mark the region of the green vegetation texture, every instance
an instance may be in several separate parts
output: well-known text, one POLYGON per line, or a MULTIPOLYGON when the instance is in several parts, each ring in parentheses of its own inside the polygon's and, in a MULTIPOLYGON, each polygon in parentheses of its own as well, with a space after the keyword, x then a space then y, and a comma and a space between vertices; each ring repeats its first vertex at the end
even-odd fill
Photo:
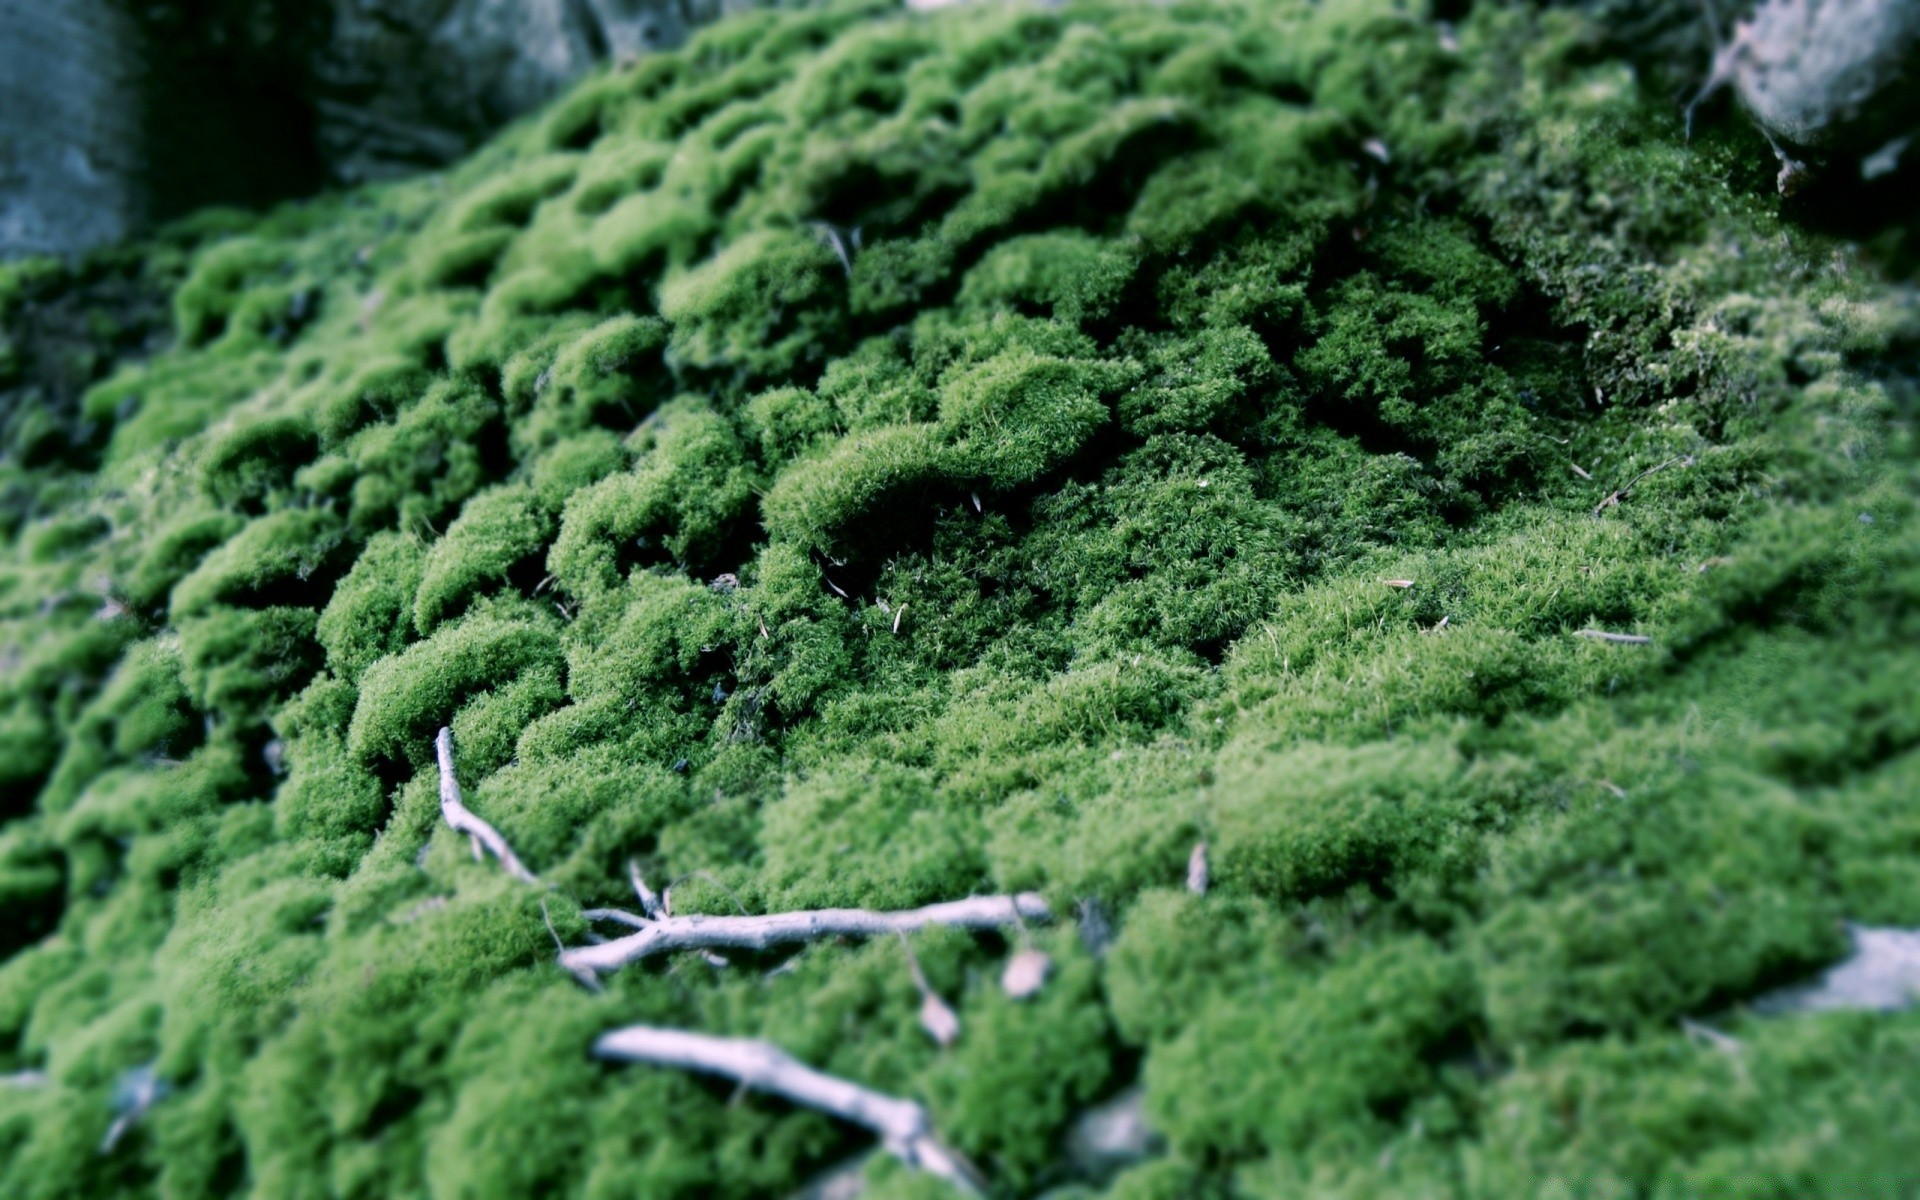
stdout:
MULTIPOLYGON (((0 269, 0 384, 22 388, 36 301, 103 271, 171 298, 166 349, 78 362, 85 396, 9 412, 0 496, 0 1071, 45 1074, 0 1085, 0 1193, 10 1197, 684 1197, 778 1195, 868 1143, 825 1117, 683 1073, 592 1061, 595 1034, 637 1020, 771 1040, 820 1068, 917 1100, 1004 1196, 1906 1196, 1920 1132, 1920 1014, 1759 1018, 1743 1002, 1843 956, 1846 922, 1920 924, 1920 476, 1913 427, 1920 306, 1853 252, 1781 220, 1765 143, 1728 121, 1686 144, 1670 98, 1646 94, 1575 13, 1480 5, 1455 39, 1383 1, 1175 3, 905 13, 873 2, 736 18, 675 52, 608 69, 452 172, 248 216, 208 216, 91 266, 0 269), (1007 938, 930 930, 912 946, 964 1024, 953 1049, 929 1042, 898 940, 628 968, 592 994, 556 966, 541 904, 569 945, 586 939, 580 906, 627 903, 630 857, 687 912, 917 904, 1003 889, 1040 888, 1062 918, 1036 934, 1057 972, 1031 1001, 1000 994, 1007 938), (1139 1079, 1166 1152, 1105 1182, 1063 1177, 1059 1138, 1077 1112, 1139 1079), (430 738, 450 723, 468 799, 551 887, 517 885, 440 821, 430 738), (149 1063, 169 1090, 111 1153, 100 1152, 123 1075, 149 1063), (1183 888, 1188 851, 1206 839, 1213 891, 1183 888)), ((877 1157, 872 1197, 936 1196, 944 1187, 877 1157)))

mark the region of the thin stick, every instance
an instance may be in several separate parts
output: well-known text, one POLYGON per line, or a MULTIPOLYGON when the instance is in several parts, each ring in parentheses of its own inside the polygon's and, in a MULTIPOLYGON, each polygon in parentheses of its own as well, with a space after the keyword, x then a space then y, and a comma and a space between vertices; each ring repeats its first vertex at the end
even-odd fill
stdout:
POLYGON ((131 1069, 122 1076, 116 1103, 118 1115, 103 1138, 99 1151, 102 1155, 111 1153, 120 1142, 145 1116, 154 1105, 168 1095, 171 1089, 167 1083, 159 1078, 151 1066, 131 1069))
POLYGON ((441 810, 448 825, 458 832, 467 834, 473 842, 477 858, 481 847, 492 853, 510 875, 524 882, 537 885, 537 877, 525 867, 500 833, 464 805, 452 762, 452 737, 450 728, 441 727, 436 739, 440 786, 441 810))
POLYGON ((1648 477, 1675 465, 1691 465, 1694 458, 1690 455, 1682 455, 1666 460, 1641 472, 1626 484, 1614 491, 1595 507, 1593 515, 1598 516, 1605 510, 1621 502, 1635 485, 1648 477))
POLYGON ((645 918, 654 919, 665 915, 662 909, 660 897, 648 887, 640 871, 636 860, 630 858, 627 863, 629 880, 641 905, 645 918))
POLYGON ((1636 645, 1650 644, 1652 639, 1647 636, 1621 633, 1592 629, 1582 629, 1575 632, 1577 636, 1610 643, 1636 645))
POLYGON ((624 910, 613 908, 595 908, 582 910, 581 916, 588 921, 609 921, 625 925, 631 928, 640 929, 648 928, 651 923, 647 918, 624 910))
POLYGON ((982 1196, 982 1187, 968 1165, 936 1138, 927 1111, 918 1103, 882 1094, 807 1066, 778 1047, 764 1041, 718 1037, 687 1031, 637 1025, 609 1031, 594 1042, 593 1053, 598 1058, 658 1065, 712 1074, 867 1128, 879 1136, 886 1148, 908 1165, 946 1180, 968 1196, 982 1196))
MULTIPOLYGON (((687 949, 720 949, 763 950, 776 945, 845 936, 862 937, 912 931, 930 925, 972 929, 998 928, 1013 923, 1013 913, 1032 920, 1050 920, 1051 912, 1040 893, 979 897, 889 913, 858 909, 827 909, 752 916, 689 915, 648 921, 634 934, 597 945, 574 948, 560 954, 560 965, 575 973, 611 971, 658 954, 687 949)), ((635 914, 614 915, 608 909, 591 911, 630 925, 635 914)))

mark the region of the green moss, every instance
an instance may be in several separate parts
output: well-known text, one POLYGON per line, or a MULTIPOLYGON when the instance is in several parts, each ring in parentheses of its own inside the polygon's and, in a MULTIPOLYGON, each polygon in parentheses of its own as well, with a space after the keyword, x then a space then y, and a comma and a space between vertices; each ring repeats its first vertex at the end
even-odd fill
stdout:
POLYGON ((196 707, 203 711, 217 711, 252 722, 266 715, 268 704, 296 692, 319 664, 321 655, 315 640, 316 614, 309 608, 286 605, 252 609, 216 609, 179 620, 183 660, 183 677, 196 707))
POLYGON ((1156 1123, 1183 1152, 1196 1155, 1245 1153, 1254 1147, 1299 1151, 1314 1143, 1326 1148, 1368 1145, 1382 1113, 1435 1086, 1435 1063, 1469 1016, 1472 977, 1462 964, 1415 936, 1380 948, 1360 948, 1323 973, 1267 963, 1261 1005, 1223 999, 1202 1005, 1192 1021, 1148 1063, 1148 1084, 1156 1123))
POLYGON ((1100 998, 1095 963, 1065 935, 1047 940, 1054 957, 1047 987, 1039 996, 1026 1001, 1008 998, 993 980, 981 980, 962 1007, 963 1036, 954 1053, 934 1063, 926 1084, 937 1125, 969 1159, 1016 1187, 1031 1187, 1031 1181, 1055 1168, 1057 1146, 1069 1121, 1109 1080, 1113 1067, 1107 1016, 1100 998), (1030 1052, 1036 1044, 1048 1047, 1044 1056, 1030 1052))
POLYGON ((372 421, 392 418, 425 388, 431 376, 406 356, 390 355, 352 363, 350 373, 336 384, 323 378, 310 385, 316 423, 329 444, 337 444, 372 421))
MULTIPOLYGON (((741 15, 673 52, 606 69, 448 173, 172 229, 142 252, 179 336, 163 351, 97 322, 63 392, 34 392, 36 320, 129 267, 0 268, 0 556, 0 1070, 47 1070, 45 1087, 0 1090, 0 1189, 8 1195, 779 1195, 868 1145, 854 1128, 683 1072, 593 1064, 590 1037, 637 1019, 770 1040, 818 1067, 920 1102, 1001 1193, 1117 1196, 1814 1193, 1904 1175, 1914 1107, 1907 1017, 1760 1020, 1742 1006, 1843 953, 1845 921, 1920 924, 1912 796, 1920 746, 1920 584, 1911 297, 1852 249, 1782 220, 1764 144, 1727 126, 1682 127, 1570 10, 1477 4, 1450 50, 1425 16, 1382 2, 972 7, 925 15, 870 0, 741 15), (581 907, 631 904, 630 861, 688 913, 926 902, 1033 887, 1058 917, 1025 933, 916 932, 911 951, 963 1023, 954 1047, 932 1044, 898 938, 645 965, 588 994, 551 966, 552 940, 585 941, 581 907), (1059 1141, 1081 1108, 1137 1083, 1167 1152, 1106 1182, 1067 1178, 1059 1141), (467 803, 501 830, 547 886, 516 884, 444 825, 430 744, 450 724, 467 803), (113 1155, 99 1154, 117 1079, 150 1062, 172 1089, 113 1155), (1055 962, 1038 996, 1006 997, 999 972, 1030 936, 1055 962), (1179 887, 1199 841, 1212 866, 1205 897, 1179 887), (1728 1030, 1739 1054, 1686 1039, 1682 1020, 1728 1030)), ((938 1195, 941 1185, 882 1156, 866 1173, 875 1196, 938 1195)))
POLYGON ((208 552, 226 542, 243 527, 243 520, 231 514, 187 507, 159 525, 132 565, 115 581, 118 593, 131 605, 147 610, 163 604, 176 584, 199 565, 208 552))
POLYGON ((980 836, 965 812, 944 811, 926 774, 893 768, 856 774, 849 766, 833 776, 819 775, 791 788, 765 812, 761 837, 766 848, 765 883, 777 909, 851 906, 861 902, 889 908, 909 907, 973 891, 983 868, 976 849, 980 836), (861 862, 863 869, 848 871, 850 862, 861 862))
POLYGON ((1216 852, 1225 872, 1261 894, 1289 901, 1336 893, 1359 881, 1378 879, 1388 886, 1403 873, 1435 873, 1450 849, 1448 841, 1477 816, 1465 798, 1475 790, 1462 779, 1463 763, 1446 746, 1430 744, 1409 746, 1371 745, 1357 751, 1304 745, 1222 780, 1221 799, 1210 814, 1216 852))
POLYGON ((425 565, 426 552, 417 537, 385 532, 370 538, 354 565, 333 592, 315 627, 332 671, 350 682, 378 661, 403 649, 411 636, 415 603, 425 565))
POLYGON ((769 529, 785 540, 830 546, 853 533, 863 519, 876 520, 884 513, 927 503, 927 493, 941 481, 941 443, 932 424, 890 426, 864 435, 852 435, 796 463, 782 474, 763 502, 762 510, 769 529))
POLYGON ((669 398, 659 372, 659 358, 666 344, 669 326, 655 318, 620 317, 601 323, 565 341, 554 358, 531 383, 533 415, 517 424, 516 435, 523 444, 542 445, 600 424, 630 430, 669 398))
POLYGON ((477 495, 464 506, 460 516, 427 554, 414 604, 414 623, 421 632, 428 633, 450 612, 470 601, 483 588, 505 582, 511 569, 540 553, 552 531, 552 521, 539 506, 532 491, 524 487, 506 487, 477 495))
POLYGON ((1596 788, 1575 811, 1511 839, 1492 859, 1488 891, 1497 904, 1476 945, 1493 1035, 1518 1044, 1552 1039, 1571 1030, 1625 1031, 1651 1021, 1667 1025, 1677 1017, 1802 971, 1836 953, 1839 912, 1829 896, 1778 874, 1780 864, 1821 860, 1830 832, 1788 790, 1740 771, 1701 772, 1672 793, 1622 801, 1596 788), (1632 863, 1632 877, 1613 878, 1605 863, 1632 863), (1722 825, 1713 816, 1732 807, 1741 812, 1737 823, 1722 825), (1718 794, 1740 797, 1737 804, 1712 803, 1718 794))
POLYGON ((690 398, 668 406, 638 431, 632 443, 637 465, 629 472, 610 476, 570 497, 548 563, 553 573, 567 589, 581 596, 615 581, 623 543, 644 560, 664 551, 676 561, 696 567, 709 565, 747 512, 754 476, 739 438, 720 415, 690 398))
POLYGON ((477 695, 511 682, 516 675, 532 666, 558 663, 558 645, 550 624, 510 609, 497 615, 484 608, 436 632, 434 636, 372 665, 362 678, 358 700, 347 735, 351 752, 362 761, 381 756, 407 760, 427 758, 435 729, 449 721, 460 706, 477 695))
POLYGON ((309 605, 327 595, 324 575, 348 548, 339 519, 327 511, 314 509, 285 509, 254 521, 202 559, 200 565, 173 588, 169 610, 178 619, 200 612, 216 604, 250 604, 282 590, 304 591, 309 605))
POLYGON ((174 322, 179 337, 188 344, 201 344, 221 335, 248 297, 248 286, 285 268, 286 254, 269 239, 241 237, 218 243, 196 260, 194 268, 174 296, 174 322))

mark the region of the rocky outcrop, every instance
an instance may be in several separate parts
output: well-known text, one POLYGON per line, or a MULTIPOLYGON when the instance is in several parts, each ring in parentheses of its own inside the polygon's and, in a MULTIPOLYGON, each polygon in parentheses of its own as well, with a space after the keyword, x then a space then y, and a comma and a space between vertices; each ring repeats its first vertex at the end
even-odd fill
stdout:
POLYGON ((139 184, 145 167, 139 100, 140 36, 134 22, 111 0, 0 0, 0 253, 62 253, 122 236, 145 215, 145 189, 139 184))
POLYGON ((545 100, 597 61, 678 45, 691 28, 747 4, 740 0, 399 0, 331 0, 330 33, 311 65, 321 156, 331 176, 344 183, 384 177, 455 158, 501 124, 545 100))
POLYGON ((597 62, 678 45, 694 28, 755 0, 215 0, 145 7, 122 0, 0 0, 0 256, 69 252, 121 238, 145 222, 215 203, 261 204, 331 184, 349 185, 447 163, 472 148, 499 126, 543 102, 597 62))

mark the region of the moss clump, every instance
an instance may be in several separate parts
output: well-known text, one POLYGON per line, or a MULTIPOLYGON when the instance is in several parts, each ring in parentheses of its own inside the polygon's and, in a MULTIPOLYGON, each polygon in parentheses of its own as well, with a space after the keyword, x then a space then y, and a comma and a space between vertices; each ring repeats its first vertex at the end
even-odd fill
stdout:
MULTIPOLYGON (((672 1072, 599 1068, 583 1052, 596 1031, 640 1020, 771 1039, 818 1066, 921 1101, 1002 1192, 1116 1196, 1801 1193, 1904 1172, 1917 1111, 1909 1017, 1761 1020, 1744 1002, 1843 953, 1845 920, 1920 924, 1920 831, 1909 810, 1920 758, 1920 473, 1912 425, 1920 307, 1849 249, 1784 224, 1753 137, 1729 125, 1688 145, 1664 96, 1645 94, 1575 13, 1478 4, 1450 50, 1427 19, 1384 2, 1140 5, 1088 2, 1052 11, 985 5, 925 18, 872 2, 742 15, 673 52, 604 72, 449 174, 167 232, 142 279, 170 297, 176 341, 161 353, 103 322, 65 394, 48 391, 46 315, 129 267, 9 267, 0 277, 0 786, 0 1072, 44 1070, 43 1086, 0 1089, 0 1187, 7 1195, 781 1195, 863 1143, 824 1117, 672 1072), (1056 967, 1040 995, 1015 1002, 996 985, 1012 939, 929 930, 911 947, 964 1026, 955 1048, 933 1046, 897 940, 623 972, 593 995, 553 968, 540 894, 474 861, 439 816, 430 737, 451 724, 468 799, 549 883, 544 916, 578 943, 581 907, 623 902, 628 861, 675 886, 678 912, 919 903, 1007 887, 1043 889, 1062 927, 1031 931, 1056 967), (1058 1141, 1078 1109, 1138 1080, 1167 1154, 1105 1182, 1067 1178, 1058 1141), (172 1089, 111 1156, 98 1153, 118 1079, 149 1063, 172 1089), (1687 1040, 1680 1022, 1709 1019, 1741 1040, 1739 1057, 1687 1040), (1202 838, 1215 880, 1205 898, 1176 889, 1202 838)), ((929 1195, 930 1180, 878 1163, 873 1195, 929 1195)))

